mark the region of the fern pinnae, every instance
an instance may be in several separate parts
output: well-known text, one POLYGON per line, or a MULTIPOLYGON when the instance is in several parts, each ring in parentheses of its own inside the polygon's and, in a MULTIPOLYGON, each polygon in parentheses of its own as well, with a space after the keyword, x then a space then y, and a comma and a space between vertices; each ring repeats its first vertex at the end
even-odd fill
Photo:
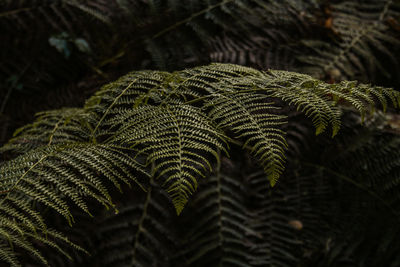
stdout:
POLYGON ((36 114, 36 120, 32 123, 20 128, 15 131, 14 136, 7 144, 0 148, 0 152, 6 152, 4 151, 14 152, 18 154, 43 146, 49 146, 53 144, 83 142, 87 140, 91 133, 90 125, 91 125, 96 117, 91 113, 79 108, 63 108, 63 109, 40 112, 36 114))
POLYGON ((259 88, 269 93, 271 97, 277 97, 288 102, 289 105, 295 105, 297 109, 305 113, 306 116, 311 118, 316 129, 316 134, 323 133, 330 122, 332 125, 333 137, 340 130, 340 110, 333 105, 333 102, 328 99, 327 94, 323 89, 324 85, 323 83, 306 75, 283 71, 277 71, 271 70, 265 73, 267 76, 271 75, 271 81, 267 80, 264 86, 262 81, 259 88))
POLYGON ((42 229, 47 229, 43 219, 37 211, 32 211, 29 202, 25 202, 20 199, 9 197, 9 203, 2 203, 0 207, 0 211, 8 216, 14 217, 25 225, 33 231, 36 231, 37 226, 42 229), (17 210, 20 209, 28 215, 26 215, 17 210), (30 217, 29 219, 28 214, 30 217))
POLYGON ((78 251, 88 254, 88 252, 79 246, 73 243, 67 238, 56 231, 52 230, 53 229, 48 229, 45 236, 38 236, 35 232, 34 234, 30 233, 25 234, 32 238, 36 239, 46 245, 52 248, 57 252, 62 254, 64 256, 69 260, 73 260, 72 259, 71 255, 67 252, 61 246, 54 242, 50 240, 49 241, 49 237, 53 237, 57 240, 62 241, 70 247, 71 247, 78 251))
POLYGON ((2 262, 6 262, 12 266, 20 266, 18 260, 12 250, 9 246, 6 246, 2 243, 0 243, 0 260, 4 261, 2 262))
POLYGON ((211 155, 218 160, 218 156, 215 150, 214 146, 225 150, 222 139, 224 135, 221 131, 214 129, 200 109, 186 105, 171 105, 167 106, 153 106, 133 109, 131 119, 117 133, 113 142, 125 144, 132 147, 138 145, 144 147, 137 153, 147 155, 148 164, 155 164, 154 172, 158 172, 157 177, 165 176, 163 183, 172 197, 173 201, 178 213, 180 213, 188 198, 197 188, 197 175, 203 176, 206 170, 205 166, 211 166, 209 160, 203 153, 211 155), (147 143, 147 146, 142 146, 147 143))
POLYGON ((62 161, 67 163, 70 167, 75 169, 79 174, 85 177, 85 181, 74 176, 72 172, 69 171, 65 168, 55 167, 55 170, 59 170, 59 174, 63 174, 67 176, 70 181, 75 183, 82 191, 96 199, 98 199, 104 206, 108 208, 108 204, 112 205, 108 191, 101 182, 99 178, 91 170, 91 166, 86 164, 88 163, 86 158, 74 153, 69 153, 65 151, 60 151, 57 155, 62 161), (83 165, 82 163, 87 163, 83 165))
POLYGON ((239 93, 241 94, 224 95, 220 95, 209 101, 204 107, 210 108, 209 116, 217 123, 218 127, 232 129, 236 135, 236 138, 244 138, 245 143, 244 147, 249 147, 253 154, 258 158, 270 177, 271 184, 274 184, 283 170, 284 151, 287 146, 283 131, 275 128, 285 123, 283 120, 286 116, 273 115, 265 112, 274 108, 271 103, 259 102, 263 98, 265 101, 265 96, 256 95, 247 93, 239 93))
POLYGON ((135 78, 137 79, 132 80, 122 91, 113 101, 107 108, 98 122, 95 126, 93 130, 92 136, 92 140, 95 144, 96 143, 95 134, 97 130, 110 111, 113 107, 124 94, 126 92, 130 89, 130 87, 140 78, 135 78))
MULTIPOLYGON (((264 72, 245 67, 227 64, 214 64, 171 73, 145 71, 133 72, 104 87, 88 100, 84 108, 52 111, 40 114, 33 124, 22 129, 16 136, 14 153, 26 152, 0 165, 2 175, 0 191, 0 213, 4 215, 1 240, 9 240, 14 247, 23 246, 27 249, 35 249, 29 237, 18 243, 12 241, 22 237, 45 234, 46 228, 40 214, 28 206, 35 201, 42 207, 47 207, 65 217, 70 224, 74 221, 70 211, 70 204, 90 214, 86 199, 92 199, 108 208, 116 206, 111 200, 109 184, 121 189, 121 185, 136 182, 144 191, 149 190, 145 185, 155 178, 167 193, 179 214, 197 189, 200 179, 211 174, 215 161, 219 169, 221 162, 220 151, 228 152, 228 143, 239 144, 261 163, 272 186, 283 171, 287 146, 285 128, 288 119, 280 99, 294 106, 311 119, 319 134, 331 124, 334 136, 340 128, 340 118, 343 100, 364 114, 375 105, 377 99, 385 109, 390 99, 396 106, 400 100, 400 94, 392 90, 349 82, 327 84, 305 75, 282 71, 270 71, 264 72), (18 203, 23 199, 25 204, 18 203)), ((186 253, 192 260, 193 264, 201 264, 200 257, 209 254, 217 254, 222 242, 231 246, 222 252, 227 255, 222 264, 230 265, 238 257, 237 266, 246 266, 247 254, 241 247, 247 233, 255 234, 244 224, 248 214, 233 212, 246 209, 240 204, 241 194, 240 183, 228 174, 210 178, 212 185, 220 186, 217 193, 212 187, 206 195, 219 195, 219 204, 211 198, 208 202, 201 193, 199 198, 207 202, 201 210, 208 214, 201 223, 204 227, 217 216, 206 209, 219 205, 221 229, 218 235, 213 225, 206 229, 216 234, 207 237, 199 227, 191 237, 196 242, 186 253)), ((134 250, 145 258, 155 253, 139 242, 134 250)), ((157 243, 157 237, 150 232, 145 239, 157 243)), ((145 232, 141 232, 138 239, 144 238, 145 232)), ((150 191, 155 193, 153 184, 150 191)))
POLYGON ((3 246, 4 248, 4 242, 7 242, 10 249, 5 250, 10 253, 8 257, 3 257, 9 265, 13 267, 22 266, 18 260, 14 257, 15 253, 13 250, 14 246, 21 248, 35 256, 41 263, 45 264, 49 264, 46 259, 33 245, 33 244, 26 239, 27 235, 27 231, 22 231, 18 233, 15 232, 15 228, 16 224, 15 222, 7 224, 2 220, 0 220, 0 236, 2 236, 2 240, 0 242, 0 254, 4 254, 3 246))
MULTIPOLYGON (((17 231, 24 235, 30 236, 51 246, 58 250, 59 248, 52 240, 45 241, 38 235, 42 232, 48 232, 39 213, 32 211, 30 206, 22 205, 22 199, 13 196, 23 195, 30 204, 29 197, 51 208, 65 217, 70 224, 74 221, 65 198, 70 200, 80 208, 90 214, 83 197, 91 196, 106 207, 113 206, 108 191, 104 186, 102 181, 95 176, 99 176, 96 170, 102 170, 101 174, 116 184, 116 179, 127 182, 125 176, 135 181, 135 179, 126 166, 132 167, 136 170, 140 171, 134 164, 128 163, 131 159, 125 154, 125 160, 120 151, 111 153, 120 154, 112 160, 115 161, 121 160, 127 165, 119 170, 120 163, 115 166, 110 165, 103 170, 105 162, 99 160, 98 157, 106 157, 111 155, 106 145, 99 145, 95 146, 86 144, 80 145, 54 145, 29 152, 1 166, 0 171, 10 165, 17 169, 26 168, 25 172, 3 172, 11 182, 8 188, 4 188, 0 205, 0 212, 8 216, 1 221, 3 225, 8 224, 6 218, 13 218, 18 220, 35 234, 31 234, 22 228, 17 231), (56 194, 56 190, 60 190, 61 194, 56 194)), ((30 251, 40 258, 40 252, 30 250, 34 249, 29 240, 25 243, 17 242, 15 238, 11 236, 11 242, 30 251)), ((56 234, 56 240, 62 237, 56 234)), ((8 233, 3 231, 4 236, 8 233)), ((72 242, 67 243, 73 246, 72 242)))

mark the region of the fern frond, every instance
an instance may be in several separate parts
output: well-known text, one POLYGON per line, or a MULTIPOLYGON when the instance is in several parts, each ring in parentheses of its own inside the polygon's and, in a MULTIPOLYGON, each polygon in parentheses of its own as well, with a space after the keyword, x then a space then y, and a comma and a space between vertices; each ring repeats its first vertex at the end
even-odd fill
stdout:
POLYGON ((209 116, 216 122, 218 127, 228 131, 233 131, 235 137, 244 141, 243 147, 248 148, 259 160, 269 178, 271 185, 274 185, 284 169, 284 155, 287 145, 284 132, 278 127, 285 123, 286 116, 275 115, 273 111, 276 107, 272 106, 272 103, 268 103, 268 99, 263 95, 244 93, 238 94, 218 95, 208 101, 204 108, 210 108, 209 116))
MULTIPOLYGON (((248 211, 250 215, 247 225, 253 229, 257 234, 251 237, 252 247, 251 266, 277 266, 288 267, 297 265, 300 261, 302 245, 307 247, 306 240, 302 239, 300 233, 304 231, 303 227, 311 229, 309 222, 305 217, 312 215, 306 210, 307 200, 302 193, 306 192, 307 188, 303 188, 302 180, 301 182, 287 175, 283 181, 277 187, 272 189, 265 184, 267 178, 264 172, 252 170, 245 174, 249 189, 251 203, 248 211)), ((313 233, 317 234, 318 228, 313 228, 313 233)))
POLYGON ((354 138, 359 142, 354 144, 341 154, 332 164, 331 169, 339 170, 337 166, 345 166, 347 158, 353 158, 355 162, 352 165, 352 169, 339 171, 342 174, 347 177, 351 177, 356 183, 361 185, 367 189, 371 188, 376 196, 375 198, 381 198, 376 200, 391 210, 395 216, 400 214, 400 199, 399 194, 400 174, 398 170, 400 167, 400 154, 398 150, 400 143, 400 139, 398 136, 389 134, 382 135, 373 132, 371 133, 366 133, 363 139, 358 140, 354 138), (357 173, 352 172, 353 169, 358 169, 357 173))
POLYGON ((163 177, 163 185, 171 197, 178 214, 180 213, 190 196, 197 188, 197 178, 205 175, 208 169, 211 171, 211 164, 208 157, 211 156, 218 160, 217 150, 220 149, 224 150, 223 136, 223 132, 217 131, 207 119, 200 109, 186 105, 170 105, 165 107, 161 106, 157 107, 149 106, 132 110, 130 115, 131 119, 125 121, 124 125, 116 133, 111 142, 132 147, 138 147, 138 154, 144 153, 148 155, 147 158, 148 164, 154 164, 154 168, 153 173, 159 177, 163 177))
POLYGON ((38 213, 32 210, 31 203, 23 199, 11 199, 10 197, 8 203, 1 202, 1 209, 2 217, 0 221, 0 255, 2 255, 0 258, 12 266, 21 266, 15 250, 20 249, 24 250, 33 256, 42 263, 46 265, 48 264, 46 257, 34 244, 34 242, 40 242, 54 249, 56 253, 60 253, 69 258, 71 257, 57 244, 61 242, 79 251, 84 252, 86 251, 70 241, 64 236, 55 231, 44 226, 42 219, 38 213))
MULTIPOLYGON (((110 146, 96 145, 76 144, 53 145, 30 151, 0 166, 1 179, 0 210, 2 217, 2 225, 5 227, 1 233, 2 238, 9 241, 10 246, 19 246, 36 254, 41 259, 40 253, 32 246, 29 240, 22 241, 12 234, 17 232, 22 236, 30 236, 45 243, 41 236, 35 236, 36 232, 48 233, 41 214, 31 208, 34 201, 50 208, 63 216, 71 224, 74 220, 70 212, 70 202, 90 214, 89 209, 86 204, 85 197, 91 197, 107 207, 114 207, 103 179, 109 179, 115 186, 120 187, 119 182, 129 183, 132 179, 137 181, 134 173, 138 171, 146 176, 145 170, 136 163, 126 154, 110 146)), ((54 242, 48 241, 47 245, 56 246, 54 242)), ((58 235, 53 237, 59 239, 63 237, 58 235)))
POLYGON ((367 113, 373 113, 375 105, 375 101, 379 101, 382 105, 385 111, 387 107, 387 98, 392 101, 394 107, 399 106, 400 97, 400 93, 395 90, 352 82, 346 81, 336 84, 328 84, 313 78, 307 75, 290 72, 269 70, 265 73, 268 78, 266 78, 262 89, 272 94, 270 96, 280 98, 295 106, 307 116, 311 117, 316 129, 316 135, 324 131, 329 123, 332 125, 332 136, 336 135, 340 128, 340 121, 341 111, 337 106, 339 102, 346 102, 351 105, 359 111, 362 117, 362 122, 367 113))
POLYGON ((97 123, 93 132, 102 140, 114 140, 118 145, 136 147, 140 153, 149 153, 147 162, 164 161, 160 167, 157 162, 155 171, 160 171, 161 176, 165 174, 173 178, 167 178, 169 191, 175 195, 174 202, 179 212, 191 194, 196 190, 197 184, 196 175, 204 176, 205 166, 211 164, 204 155, 192 154, 194 147, 203 153, 215 154, 215 149, 222 149, 223 131, 230 137, 229 131, 234 133, 231 138, 241 140, 261 162, 270 178, 271 184, 275 184, 283 170, 284 152, 287 146, 283 130, 279 128, 286 120, 272 104, 277 98, 287 101, 313 120, 317 134, 323 132, 330 123, 333 129, 333 137, 339 131, 341 111, 337 106, 339 101, 347 101, 356 108, 364 116, 368 109, 372 110, 378 99, 386 109, 388 97, 396 107, 400 98, 400 94, 390 89, 357 84, 353 82, 343 82, 339 84, 327 84, 306 75, 283 71, 272 71, 262 72, 246 67, 229 64, 213 64, 172 73, 156 72, 152 75, 149 71, 131 73, 123 77, 116 82, 106 86, 87 102, 86 108, 95 111, 101 119, 97 123), (200 162, 187 165, 182 169, 177 161, 182 153, 179 138, 173 145, 169 143, 172 134, 180 136, 180 132, 173 133, 172 129, 178 130, 184 125, 178 125, 182 119, 186 127, 193 122, 192 131, 200 124, 207 126, 201 130, 206 136, 196 136, 196 146, 183 148, 188 161, 200 162), (175 117, 184 115, 176 109, 184 106, 186 119, 175 117), (198 121, 191 118, 193 116, 203 119, 198 121), (197 106, 204 110, 198 110, 192 106, 197 106), (181 176, 186 177, 177 183, 181 176), (177 190, 183 186, 183 191, 177 190))
MULTIPOLYGON (((221 37, 226 36, 242 44, 244 34, 248 39, 248 46, 257 46, 259 42, 255 38, 259 37, 264 39, 271 47, 285 39, 291 39, 291 34, 298 35, 299 30, 304 28, 305 20, 302 14, 311 6, 315 6, 315 3, 300 1, 285 1, 253 0, 249 1, 237 0, 200 1, 188 0, 183 4, 177 1, 160 1, 155 9, 151 3, 147 3, 146 11, 135 15, 140 18, 144 14, 152 15, 156 14, 165 18, 163 24, 148 20, 148 24, 153 24, 156 30, 144 38, 146 49, 150 54, 154 63, 161 69, 177 69, 196 61, 196 65, 209 63, 211 58, 215 59, 215 53, 225 54, 226 52, 214 44, 221 37), (277 32, 277 28, 288 30, 277 32), (170 58, 180 58, 181 60, 170 60, 170 58), (185 43, 184 47, 179 46, 180 43, 185 43)), ((234 53, 243 54, 247 52, 240 47, 234 47, 234 53)), ((236 58, 228 63, 241 63, 236 58)))
MULTIPOLYGON (((236 36, 232 37, 225 36, 221 37, 217 36, 212 40, 210 40, 210 60, 213 62, 228 63, 251 66, 255 67, 258 69, 273 69, 294 70, 295 58, 293 55, 294 51, 291 51, 290 42, 294 42, 292 40, 288 40, 286 45, 284 40, 271 40, 260 33, 261 36, 257 36, 244 39, 236 36)), ((281 36, 277 33, 277 39, 281 36)))
POLYGON ((311 118, 316 130, 317 135, 323 132, 327 128, 328 124, 332 124, 333 136, 340 130, 340 117, 341 113, 339 108, 335 107, 333 102, 328 98, 328 92, 319 89, 327 84, 309 77, 311 76, 292 73, 288 76, 289 72, 275 71, 270 70, 266 75, 270 74, 273 78, 271 83, 267 82, 265 88, 266 92, 270 92, 272 97, 277 97, 285 101, 290 105, 294 105, 296 108, 307 116, 311 118), (284 76, 285 78, 281 80, 284 76))
POLYGON ((0 260, 3 262, 5 262, 11 266, 20 266, 20 264, 13 250, 9 246, 6 241, 4 244, 3 241, 0 245, 0 260))
POLYGON ((85 107, 85 109, 90 110, 97 113, 100 119, 94 124, 91 139, 101 138, 102 134, 101 130, 103 122, 106 124, 104 128, 106 128, 104 135, 108 133, 110 126, 113 126, 118 123, 113 121, 112 118, 125 110, 131 110, 132 106, 138 106, 142 104, 147 104, 149 98, 152 99, 160 100, 163 94, 165 94, 165 86, 168 82, 163 83, 171 74, 164 72, 139 71, 127 74, 114 82, 102 87, 96 94, 87 100, 85 107))
MULTIPOLYGON (((220 151, 228 153, 228 143, 238 144, 249 150, 252 155, 261 162, 272 186, 283 172, 287 143, 285 133, 288 108, 280 109, 287 102, 312 119, 319 134, 331 123, 334 136, 339 129, 341 120, 341 106, 351 105, 363 115, 368 111, 372 112, 377 101, 385 108, 390 100, 395 107, 399 105, 400 93, 390 89, 347 82, 328 84, 302 74, 284 71, 259 71, 251 68, 229 64, 214 64, 170 73, 158 71, 141 71, 133 72, 102 88, 96 95, 89 99, 83 109, 67 109, 42 113, 34 123, 22 129, 17 137, 10 144, 8 149, 26 153, 0 165, 0 209, 11 228, 6 228, 13 233, 28 233, 12 221, 17 220, 21 225, 34 231, 46 228, 40 213, 28 206, 36 202, 41 207, 47 207, 63 216, 72 224, 73 220, 70 210, 71 204, 90 214, 86 199, 91 199, 108 207, 112 206, 109 183, 121 190, 121 183, 128 184, 133 181, 143 188, 142 181, 148 184, 151 178, 156 178, 169 195, 178 214, 182 212, 185 205, 197 189, 200 177, 208 176, 214 163, 220 164, 220 151), (23 144, 27 138, 32 144, 23 144), (23 199, 27 205, 20 204, 23 199)), ((225 181, 230 184, 226 190, 235 208, 238 201, 229 193, 239 186, 230 176, 226 177, 217 171, 215 186, 223 190, 225 181)), ((238 229, 227 228, 230 235, 225 241, 237 244, 236 238, 243 239, 242 233, 249 230, 243 223, 244 218, 239 216, 238 229)), ((237 264, 247 266, 245 254, 241 254, 235 246, 231 251, 224 251, 228 256, 232 252, 237 264)), ((10 243, 30 249, 32 243, 20 243, 13 236, 10 243)), ((212 243, 215 249, 224 239, 222 229, 217 240, 212 243)), ((10 233, 3 231, 2 235, 5 240, 10 233)), ((209 251, 206 247, 199 255, 205 255, 209 251)), ((193 263, 197 262, 197 256, 192 255, 193 263)), ((221 195, 219 202, 226 200, 221 195)), ((215 204, 211 198, 210 206, 215 204)), ((214 192, 212 187, 207 193, 214 192)), ((230 262, 228 257, 223 262, 230 262)), ((197 245, 203 244, 201 239, 197 245)))

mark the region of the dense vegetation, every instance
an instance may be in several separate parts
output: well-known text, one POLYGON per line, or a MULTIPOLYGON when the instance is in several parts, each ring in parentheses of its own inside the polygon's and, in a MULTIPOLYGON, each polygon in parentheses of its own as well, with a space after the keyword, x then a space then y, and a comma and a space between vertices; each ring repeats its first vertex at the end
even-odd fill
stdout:
POLYGON ((18 1, 0 1, 0 97, 0 240, 0 259, 7 265, 39 266, 44 263, 54 266, 400 266, 399 181, 400 177, 399 120, 394 108, 399 104, 400 1, 344 0, 329 1, 273 0, 153 0, 56 0, 18 1), (247 66, 215 64, 209 62, 233 63, 247 66))

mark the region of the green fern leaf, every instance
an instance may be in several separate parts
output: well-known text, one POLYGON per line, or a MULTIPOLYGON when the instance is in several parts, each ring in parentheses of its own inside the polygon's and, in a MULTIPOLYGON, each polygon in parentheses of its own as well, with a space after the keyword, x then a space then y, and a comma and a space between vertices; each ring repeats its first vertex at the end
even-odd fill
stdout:
MULTIPOLYGON (((208 154, 219 160, 217 153, 218 148, 224 150, 223 132, 217 131, 207 119, 200 109, 186 105, 170 105, 168 106, 149 106, 132 110, 130 114, 130 118, 116 134, 111 142, 117 144, 130 146, 132 148, 138 146, 139 154, 143 153, 147 155, 148 164, 154 164, 153 174, 163 178, 163 185, 171 197, 178 214, 180 213, 189 198, 197 188, 197 179, 200 175, 204 177, 207 170, 211 171, 211 165, 208 154)), ((124 119, 127 118, 125 114, 124 119)))
MULTIPOLYGON (((2 218, 0 225, 3 227, 0 235, 3 240, 8 240, 11 247, 16 246, 27 250, 35 254, 42 262, 46 262, 42 255, 32 244, 28 239, 20 239, 24 236, 31 237, 57 248, 55 243, 41 236, 41 234, 49 234, 54 233, 46 228, 41 215, 31 207, 33 201, 48 207, 65 217, 67 221, 71 224, 74 220, 70 212, 68 201, 90 214, 84 197, 92 197, 107 207, 115 205, 111 202, 109 194, 104 182, 104 178, 109 180, 119 187, 119 181, 126 183, 137 180, 134 173, 138 171, 143 175, 147 175, 145 169, 121 151, 111 146, 101 145, 96 145, 78 144, 53 145, 43 148, 39 148, 28 152, 0 166, 1 179, 0 188, 0 211, 2 218)), ((54 234, 54 238, 66 240, 63 236, 54 234)))
POLYGON ((357 82, 344 81, 337 84, 328 84, 313 78, 307 75, 291 72, 271 70, 265 73, 267 77, 261 82, 256 81, 257 85, 269 93, 273 97, 277 97, 287 101, 290 105, 294 105, 307 116, 311 118, 316 128, 316 134, 322 133, 330 122, 332 126, 332 136, 336 135, 340 128, 340 122, 341 110, 337 106, 339 101, 346 102, 355 108, 360 112, 363 121, 366 114, 373 114, 376 99, 380 102, 384 110, 387 108, 387 98, 393 102, 393 106, 397 108, 400 98, 400 93, 391 89, 362 84, 357 84, 357 82))
MULTIPOLYGON (((36 255, 42 262, 46 260, 32 244, 31 238, 58 249, 57 244, 42 237, 48 230, 41 214, 31 204, 47 207, 63 216, 72 224, 71 204, 90 214, 86 199, 90 199, 112 208, 109 183, 122 190, 121 184, 129 184, 133 181, 145 190, 142 182, 147 183, 154 177, 167 192, 179 215, 198 186, 199 178, 208 176, 215 161, 220 165, 220 151, 227 153, 228 143, 238 144, 249 150, 252 155, 259 160, 267 175, 271 185, 275 184, 284 167, 287 144, 285 133, 288 109, 281 109, 286 101, 310 118, 319 133, 323 131, 331 124, 334 136, 340 128, 341 111, 350 109, 345 105, 351 105, 364 116, 367 112, 372 113, 378 100, 385 110, 389 99, 397 107, 399 103, 400 94, 394 90, 349 82, 334 84, 323 83, 306 75, 283 71, 259 71, 246 67, 228 64, 214 64, 170 73, 157 71, 143 71, 133 72, 106 86, 89 99, 83 109, 65 109, 41 113, 34 123, 21 129, 13 140, 1 150, 15 152, 20 156, 0 164, 0 212, 3 216, 0 237, 0 247, 20 247, 36 255)), ((246 266, 245 257, 234 248, 232 264, 246 266)), ((15 262, 16 256, 2 257, 10 263, 15 262)), ((242 235, 231 228, 226 229, 236 237, 242 235)), ((242 221, 234 226, 242 230, 246 228, 242 221)), ((206 255, 210 248, 202 248, 200 254, 206 255)), ((197 262, 197 256, 192 256, 192 263, 197 262)), ((54 239, 62 239, 62 235, 54 235, 54 239)), ((5 254, 6 248, 0 252, 0 256, 5 254)), ((222 187, 222 180, 215 184, 222 187)), ((210 245, 218 248, 217 242, 210 245)), ((228 183, 235 183, 228 177, 228 183)))
POLYGON ((287 148, 287 144, 285 138, 285 133, 278 127, 285 123, 286 117, 274 114, 275 107, 269 102, 265 95, 252 94, 248 93, 234 94, 218 95, 211 99, 206 103, 205 108, 210 108, 209 116, 216 122, 218 127, 227 131, 233 131, 236 138, 244 140, 243 147, 247 148, 257 157, 264 168, 269 178, 271 185, 275 184, 284 168, 284 152, 287 148))

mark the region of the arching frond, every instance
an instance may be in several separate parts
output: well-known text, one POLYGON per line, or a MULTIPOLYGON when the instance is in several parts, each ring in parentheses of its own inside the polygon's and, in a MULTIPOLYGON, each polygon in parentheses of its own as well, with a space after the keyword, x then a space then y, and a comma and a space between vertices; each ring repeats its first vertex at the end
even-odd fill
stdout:
POLYGON ((277 97, 292 104, 312 119, 318 134, 324 131, 328 124, 332 125, 334 137, 340 128, 340 110, 337 106, 339 101, 347 101, 361 112, 362 116, 370 109, 374 107, 376 97, 386 109, 388 97, 397 106, 400 94, 393 90, 346 82, 338 84, 327 84, 306 75, 283 71, 272 71, 262 72, 251 68, 228 64, 214 64, 207 66, 194 68, 172 73, 143 71, 133 72, 102 88, 95 96, 88 100, 85 108, 96 113, 99 119, 94 124, 91 136, 93 142, 110 141, 122 146, 136 147, 139 154, 146 154, 149 163, 155 163, 155 171, 160 176, 165 175, 164 185, 173 197, 174 203, 179 214, 189 197, 197 188, 197 176, 203 176, 210 163, 207 155, 216 155, 216 149, 224 149, 223 143, 226 135, 244 142, 244 146, 249 148, 255 157, 260 160, 270 178, 271 184, 275 184, 283 170, 284 154, 286 147, 285 133, 279 128, 284 122, 285 117, 271 105, 277 97))
MULTIPOLYGON (((59 213, 72 223, 71 205, 89 213, 87 199, 92 199, 106 207, 113 206, 110 193, 110 184, 121 190, 121 184, 129 184, 133 181, 143 188, 153 177, 168 194, 179 214, 198 187, 199 180, 213 171, 212 167, 215 163, 220 164, 220 151, 228 153, 229 143, 246 148, 261 163, 271 184, 275 184, 279 176, 283 173, 287 143, 285 135, 287 115, 291 113, 285 102, 296 107, 311 119, 319 134, 331 123, 334 136, 340 128, 340 107, 352 106, 363 115, 374 109, 375 103, 379 101, 385 110, 390 100, 395 107, 399 105, 400 93, 390 89, 347 82, 328 84, 302 74, 284 71, 259 71, 251 68, 229 64, 214 64, 170 73, 158 71, 137 71, 126 75, 115 82, 105 86, 89 99, 83 109, 67 109, 41 113, 36 122, 23 128, 4 150, 11 150, 22 154, 0 165, 0 211, 4 210, 4 219, 9 230, 0 234, 4 240, 11 240, 10 244, 24 248, 36 253, 36 248, 28 243, 22 243, 13 235, 22 231, 23 236, 29 236, 27 230, 43 232, 46 227, 42 212, 27 206, 34 203, 59 213)), ((217 239, 196 240, 195 247, 211 242, 211 249, 222 250, 226 258, 221 258, 223 264, 235 264, 247 266, 247 254, 241 253, 242 245, 237 245, 240 239, 246 240, 246 231, 250 231, 245 223, 246 215, 239 216, 234 228, 220 228, 226 219, 218 212, 210 216, 219 216, 217 239), (233 247, 225 252, 221 242, 233 247)), ((215 194, 220 198, 199 199, 212 206, 227 201, 240 211, 246 209, 240 205, 240 182, 236 181, 229 175, 222 175, 218 167, 213 179, 217 179, 205 194, 215 194)), ((187 251, 190 263, 197 264, 200 256, 216 252, 206 248, 197 252, 187 251)), ((55 246, 37 234, 36 240, 55 246)), ((226 211, 219 207, 234 222, 230 208, 226 211)), ((16 257, 10 256, 6 260, 12 263, 16 257)), ((210 232, 217 229, 211 224, 210 232)), ((200 235, 201 231, 197 226, 196 230, 200 235)))
POLYGON ((142 104, 147 104, 149 98, 159 100, 165 92, 168 81, 164 81, 171 75, 166 72, 139 71, 127 74, 116 81, 102 87, 95 95, 88 99, 84 109, 90 110, 97 113, 99 118, 97 122, 93 125, 92 139, 101 139, 103 135, 107 135, 113 126, 121 124, 121 122, 112 121, 114 117, 122 112, 131 110, 133 106, 138 106, 142 104), (102 126, 104 122, 105 127, 102 126))

